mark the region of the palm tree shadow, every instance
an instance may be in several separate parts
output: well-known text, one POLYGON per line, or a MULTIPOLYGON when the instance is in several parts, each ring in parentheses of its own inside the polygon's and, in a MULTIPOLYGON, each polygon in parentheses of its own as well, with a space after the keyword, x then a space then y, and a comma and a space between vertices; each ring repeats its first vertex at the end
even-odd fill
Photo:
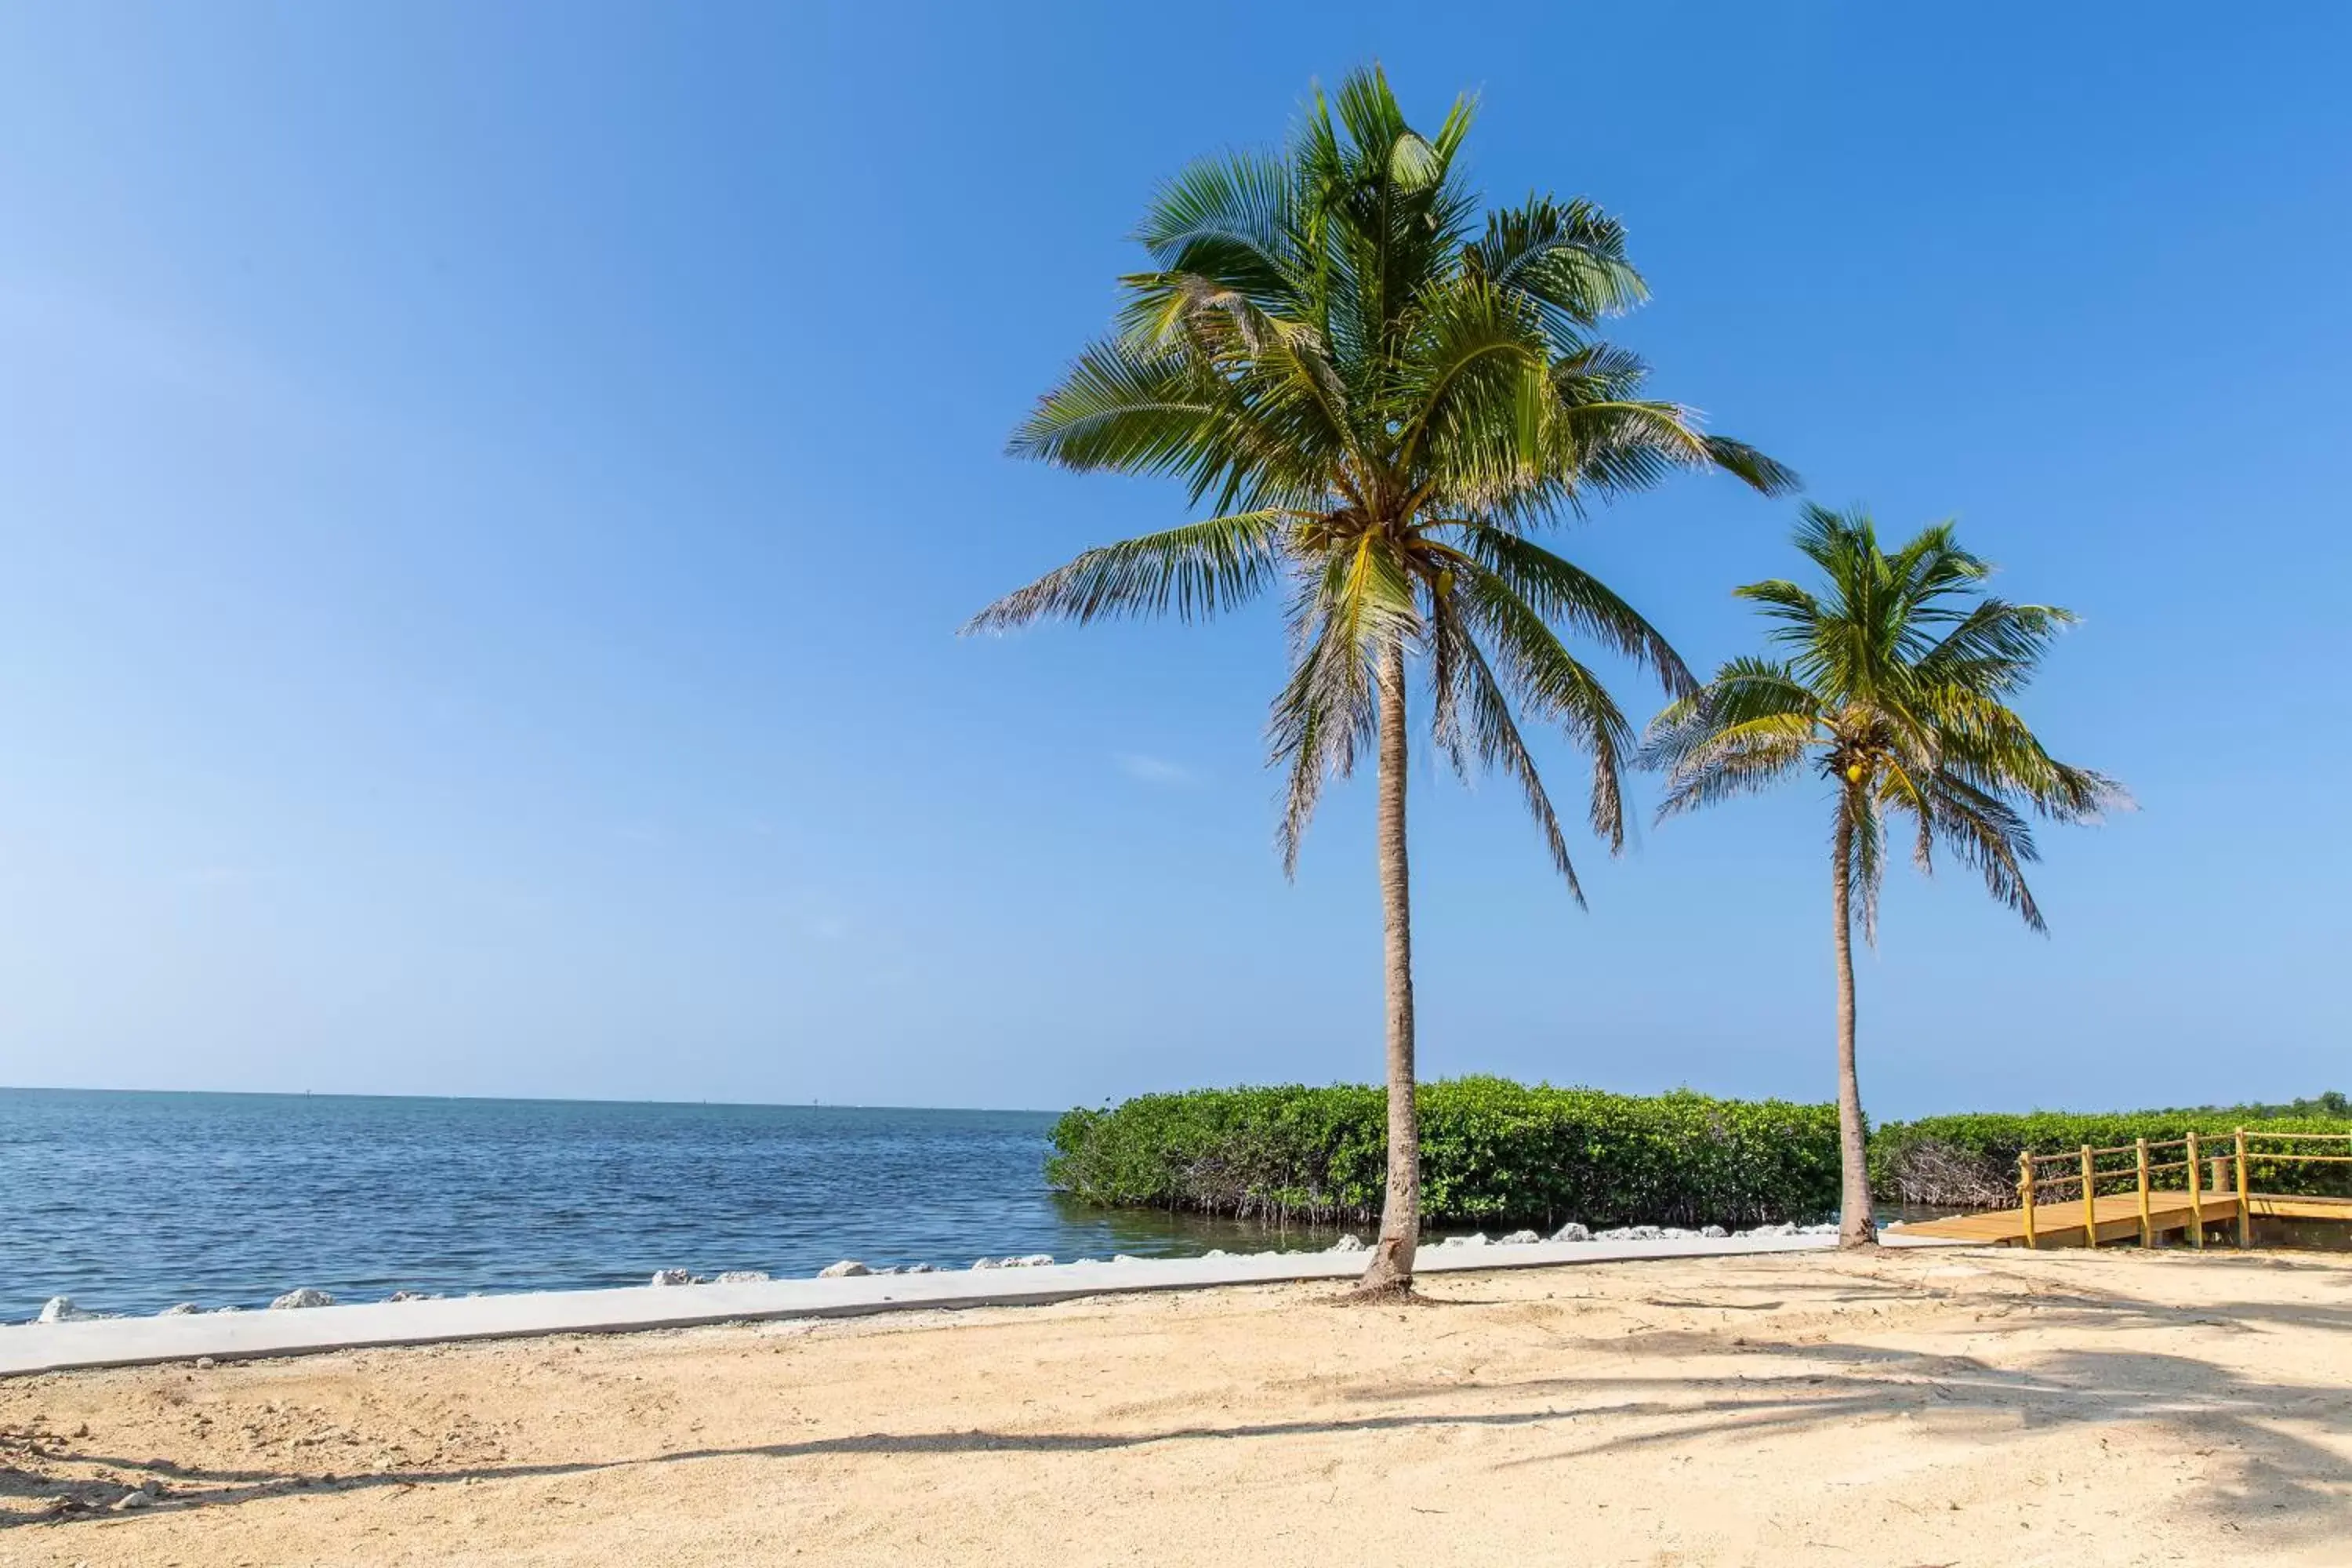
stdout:
MULTIPOLYGON (((1998 1369, 1970 1358, 1892 1351, 1881 1346, 1828 1343, 1745 1347, 1748 1352, 1845 1364, 1849 1371, 1714 1381, 1730 1393, 1693 1402, 1670 1396, 1693 1387, 1690 1380, 1567 1378, 1512 1385, 1534 1396, 1609 1389, 1664 1395, 1577 1410, 1580 1417, 1642 1424, 1642 1430, 1610 1433, 1542 1455, 1505 1461, 1505 1470, 1569 1463, 1583 1458, 1723 1438, 1744 1442, 1776 1434, 1834 1428, 1872 1417, 1912 1415, 1941 1430, 1964 1429, 1984 1441, 2053 1427, 2110 1428, 2147 1424, 2169 1426, 2200 1450, 2232 1449, 2241 1456, 2228 1482, 2210 1482, 2179 1498, 2184 1506, 2225 1510, 2242 1528, 2286 1537, 2340 1537, 2352 1480, 2341 1453, 2318 1438, 2352 1435, 2352 1393, 2340 1386, 2248 1379, 2196 1357, 2135 1352, 2065 1349, 2019 1371, 1998 1369), (2283 1427, 2287 1419, 2315 1430, 2306 1436, 2283 1427)), ((2119 1489, 2141 1484, 2127 1461, 2118 1458, 2114 1479, 2119 1489)))
MULTIPOLYGON (((2230 1478, 2181 1496, 2183 1505, 2227 1510, 2240 1528, 2275 1542, 2340 1535, 2352 1474, 2324 1439, 2352 1434, 2352 1393, 2340 1386, 2249 1377, 2190 1355, 2085 1349, 2060 1350, 2017 1369, 1976 1359, 1855 1342, 1774 1342, 1677 1329, 1616 1340, 1565 1341, 1564 1347, 1800 1361, 1836 1369, 1694 1377, 1559 1375, 1500 1381, 1394 1384, 1353 1391, 1349 1397, 1395 1407, 1349 1417, 1174 1426, 1124 1432, 969 1430, 862 1434, 596 1460, 394 1468, 331 1479, 280 1468, 215 1468, 72 1450, 53 1438, 0 1454, 0 1498, 47 1505, 43 1514, 0 1509, 0 1521, 60 1522, 100 1513, 131 1485, 72 1478, 68 1466, 102 1467, 154 1483, 163 1498, 154 1513, 241 1504, 291 1493, 404 1489, 467 1481, 561 1478, 714 1459, 1025 1453, 1063 1456, 1192 1442, 1382 1433, 1439 1427, 1517 1428, 1576 1420, 1576 1441, 1549 1452, 1502 1462, 1498 1470, 1567 1464, 1594 1455, 1840 1426, 1865 1417, 1906 1415, 1985 1440, 2058 1426, 2169 1426, 2201 1448, 2233 1450, 2239 1457, 2230 1478)), ((2047 1281, 2021 1276, 2014 1291, 1986 1294, 1987 1306, 2013 1305, 2041 1327, 2349 1330, 2352 1308, 2258 1301, 2181 1308, 2114 1293, 2048 1289, 2047 1281)), ((1873 1296, 1868 1281, 1839 1281, 1820 1291, 1873 1296)), ((1781 1295, 1813 1294, 1810 1287, 1774 1282, 1781 1295)), ((2118 1459, 2117 1486, 2136 1484, 2118 1459)))

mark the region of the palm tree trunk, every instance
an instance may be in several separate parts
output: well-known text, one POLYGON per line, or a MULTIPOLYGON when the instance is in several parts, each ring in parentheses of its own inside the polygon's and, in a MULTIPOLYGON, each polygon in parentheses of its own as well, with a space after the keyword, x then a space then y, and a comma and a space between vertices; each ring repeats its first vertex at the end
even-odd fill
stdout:
POLYGON ((1856 805, 1850 793, 1841 797, 1834 836, 1833 898, 1835 950, 1838 986, 1839 1110, 1842 1171, 1841 1247, 1870 1247, 1877 1241, 1872 1211, 1864 1128, 1856 1067, 1855 1037, 1856 1012, 1852 937, 1851 878, 1856 805))
POLYGON ((1406 825, 1407 748, 1404 654, 1401 638, 1383 649, 1377 670, 1380 732, 1377 768, 1377 852, 1383 908, 1386 985, 1387 1115, 1387 1178, 1380 1239, 1357 1292, 1362 1296, 1389 1296, 1410 1289, 1419 1228, 1419 1156, 1406 825))

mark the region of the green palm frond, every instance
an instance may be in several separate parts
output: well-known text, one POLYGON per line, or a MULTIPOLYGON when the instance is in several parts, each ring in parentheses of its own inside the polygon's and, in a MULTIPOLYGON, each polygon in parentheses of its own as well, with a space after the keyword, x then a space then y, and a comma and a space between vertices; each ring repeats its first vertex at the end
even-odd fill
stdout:
POLYGON ((1178 348, 1153 349, 1104 342, 1083 351, 1060 386, 1046 394, 1008 442, 1011 455, 1040 458, 1074 470, 1171 475, 1186 478, 1195 501, 1231 476, 1245 472, 1263 450, 1261 438, 1230 387, 1203 371, 1178 348))
POLYGON ((1961 861, 1981 872, 1989 893, 1998 901, 2017 912, 2032 931, 2046 931, 2046 924, 2024 879, 2022 866, 2040 858, 2025 819, 1998 795, 1948 774, 1937 780, 1931 794, 1935 830, 1961 861))
POLYGON ((2057 636, 2077 620, 2070 612, 2053 606, 2014 605, 1989 596, 1958 617, 1918 661, 1919 678, 1927 684, 1952 684, 1993 697, 2003 693, 2028 680, 2057 636))
MULTIPOLYGON (((1439 609, 1433 625, 1433 667, 1438 673, 1438 700, 1444 714, 1437 738, 1451 754, 1467 750, 1484 766, 1499 769, 1521 786, 1528 812, 1536 821, 1554 867, 1580 909, 1587 905, 1558 816, 1514 715, 1508 696, 1464 618, 1450 604, 1439 609)), ((1457 755, 1456 771, 1468 771, 1457 755)))
POLYGON ((1841 808, 1849 823, 1845 875, 1849 905, 1866 942, 1875 945, 1878 909, 1884 883, 1885 819, 1876 797, 1848 791, 1841 799, 1841 808))
POLYGON ((1669 705, 1651 724, 1640 753, 1643 763, 1666 771, 1669 789, 1657 813, 1661 820, 1736 795, 1759 792, 1802 767, 1819 730, 1814 697, 1783 666, 1747 658, 1727 664, 1710 683, 1669 705))
POLYGON ((1578 509, 1586 495, 1612 497, 1649 489, 1676 471, 1720 470, 1739 479, 1763 495, 1781 495, 1800 487, 1796 473, 1740 443, 1705 433, 1690 410, 1664 401, 1622 398, 1574 403, 1568 395, 1580 384, 1554 371, 1552 381, 1558 397, 1544 468, 1548 476, 1570 477, 1556 497, 1546 493, 1541 501, 1545 510, 1578 509))
POLYGON ((1492 651, 1492 663, 1502 689, 1533 719, 1562 730, 1577 742, 1591 760, 1590 825, 1613 853, 1622 848, 1625 828, 1622 806, 1622 771, 1636 746, 1632 728, 1597 676, 1568 651, 1549 625, 1496 574, 1473 566, 1461 574, 1450 595, 1463 618, 1492 651))
POLYGON ((1642 359, 1594 335, 1600 323, 1645 298, 1620 223, 1591 202, 1541 195, 1486 212, 1463 174, 1475 104, 1458 99, 1433 132, 1414 127, 1377 66, 1315 93, 1284 148, 1202 159, 1160 185, 1135 233, 1146 260, 1124 279, 1115 331, 1084 349, 1012 437, 1012 451, 1075 470, 1172 478, 1206 520, 1092 550, 982 612, 970 630, 1130 615, 1214 616, 1287 583, 1290 666, 1267 722, 1269 762, 1287 773, 1279 842, 1290 864, 1325 786, 1365 758, 1379 717, 1377 668, 1402 655, 1427 662, 1428 733, 1452 761, 1512 776, 1572 889, 1575 877, 1528 740, 1538 727, 1562 733, 1592 762, 1592 827, 1613 849, 1623 838, 1622 773, 1635 750, 1632 731, 1603 685, 1561 640, 1565 632, 1635 660, 1677 696, 1695 681, 1664 637, 1608 588, 1530 538, 1601 501, 1691 469, 1718 469, 1769 495, 1794 486, 1792 473, 1747 445, 1707 433, 1687 408, 1653 395, 1642 359))
MULTIPOLYGON (((1238 152, 1193 163, 1163 184, 1134 235, 1165 276, 1193 276, 1240 293, 1263 310, 1278 310, 1296 303, 1299 290, 1295 272, 1298 192, 1291 164, 1275 153, 1238 152)), ((1147 284, 1134 287, 1128 310, 1148 310, 1154 290, 1147 284)))
POLYGON ((1376 731, 1375 660, 1389 646, 1416 640, 1421 623, 1411 577, 1387 542, 1366 533, 1347 549, 1325 553, 1318 575, 1305 584, 1292 605, 1293 673, 1274 704, 1268 725, 1270 758, 1290 771, 1285 813, 1277 837, 1286 874, 1294 869, 1308 823, 1328 779, 1349 774, 1376 731))
POLYGON ((1006 630, 1045 618, 1064 618, 1084 623, 1106 616, 1174 614, 1187 620, 1233 609, 1255 597, 1282 574, 1284 534, 1293 520, 1281 511, 1267 510, 1211 519, 1088 551, 1066 565, 986 607, 962 628, 967 633, 1006 630))
POLYGON ((1463 519, 1454 543, 1539 617, 1566 624, 1656 674, 1670 696, 1684 697, 1696 690, 1698 683, 1663 634, 1596 578, 1523 536, 1485 523, 1463 519))
POLYGON ((1834 793, 1850 910, 1866 936, 1874 940, 1886 816, 1910 819, 1916 864, 1929 871, 1938 844, 1983 875, 1989 891, 2038 931, 2045 926, 2022 869, 2037 857, 2027 815, 2080 823, 2130 802, 2113 779, 2054 759, 2006 699, 2025 685, 2072 615, 2054 606, 2015 605, 1983 592, 1992 568, 1960 546, 1951 523, 1932 524, 1890 553, 1882 549, 1868 514, 1805 505, 1794 542, 1821 576, 1814 588, 1779 579, 1749 584, 1735 591, 1762 612, 1781 660, 1743 658, 1726 664, 1705 688, 1668 707, 1649 727, 1643 756, 1668 775, 1662 818, 1784 779, 1809 758, 1834 793))
POLYGON ((1484 236, 1465 248, 1465 272, 1494 288, 1524 297, 1539 310, 1557 353, 1570 353, 1580 345, 1579 334, 1603 318, 1633 310, 1648 297, 1645 283, 1627 258, 1622 224, 1583 199, 1563 203, 1549 196, 1531 196, 1518 207, 1489 213, 1484 236))

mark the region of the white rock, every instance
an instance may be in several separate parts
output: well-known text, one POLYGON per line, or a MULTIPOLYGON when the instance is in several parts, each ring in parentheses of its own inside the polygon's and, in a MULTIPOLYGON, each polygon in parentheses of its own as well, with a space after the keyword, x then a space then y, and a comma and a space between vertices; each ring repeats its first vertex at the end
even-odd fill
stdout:
POLYGON ((158 1316, 178 1316, 195 1315, 204 1311, 199 1304, 193 1302, 181 1302, 162 1310, 158 1316))
POLYGON ((311 1288, 299 1288, 273 1300, 269 1304, 271 1310, 299 1310, 331 1306, 335 1303, 331 1294, 311 1288))
POLYGON ((1003 1267, 998 1259, 983 1257, 974 1260, 971 1267, 973 1270, 994 1269, 1003 1267))
POLYGON ((1004 1260, 1007 1267, 1026 1268, 1051 1267, 1055 1262, 1054 1256, 1046 1254, 1034 1254, 1004 1260))
POLYGON ((1354 1253, 1367 1250, 1367 1245, 1362 1239, 1351 1233, 1342 1233, 1327 1250, 1337 1253, 1354 1253))
POLYGON ((677 1287, 690 1285, 696 1282, 692 1272, 683 1269, 663 1269, 655 1271, 649 1281, 650 1287, 677 1287))
POLYGON ((1144 1261, 1136 1256, 1120 1253, 1114 1255, 1110 1261, 1116 1264, 1129 1264, 1144 1261))
POLYGON ((1514 1246, 1538 1243, 1541 1238, 1538 1233, 1531 1229, 1522 1229, 1507 1234, 1499 1239, 1498 1245, 1509 1245, 1514 1246))
POLYGON ((200 1356, 194 1360, 194 1367, 199 1370, 210 1370, 217 1364, 214 1357, 206 1356, 200 1356))
POLYGON ((402 1289, 395 1291, 384 1299, 387 1303, 401 1303, 441 1299, 439 1293, 402 1289))
POLYGON ((1719 1225, 1708 1225, 1700 1230, 1699 1235, 1703 1237, 1713 1239, 1726 1237, 1727 1233, 1725 1227, 1719 1225))
POLYGON ((908 1274, 928 1274, 940 1271, 938 1266, 926 1262, 908 1265, 904 1271, 908 1274))
POLYGON ((1082 1257, 1075 1261, 1079 1265, 1099 1264, 1102 1260, 1098 1258, 1088 1257, 1082 1257))
POLYGON ((50 1298, 46 1301, 36 1321, 40 1323, 50 1323, 92 1320, 99 1315, 79 1308, 68 1296, 59 1295, 50 1298))
POLYGON ((1802 1227, 1799 1234, 1812 1235, 1834 1235, 1839 1233, 1839 1226, 1833 1222, 1817 1224, 1802 1227))
POLYGON ((1699 1233, 1682 1227, 1668 1226, 1657 1228, 1655 1235, 1660 1238, 1670 1239, 1687 1239, 1696 1238, 1699 1233))
POLYGON ((737 1284, 768 1282, 772 1278, 766 1271, 747 1269, 724 1271, 717 1276, 714 1282, 721 1284, 737 1284))
POLYGON ((126 1510, 147 1508, 156 1500, 153 1494, 142 1489, 131 1490, 110 1506, 117 1510, 126 1510))
POLYGON ((868 1276, 873 1271, 863 1262, 853 1259, 844 1259, 819 1270, 818 1278, 828 1279, 868 1276))
POLYGON ((1233 1256, 1226 1249, 1219 1248, 1213 1248, 1201 1255, 1203 1258, 1224 1258, 1233 1256))
POLYGON ((1549 1238, 1555 1242, 1585 1242, 1592 1239, 1591 1233, 1587 1226, 1579 1222, 1568 1222, 1560 1226, 1549 1238))
POLYGON ((1470 1248, 1484 1247, 1490 1245, 1489 1239, 1482 1233, 1473 1233, 1466 1236, 1456 1236, 1444 1237, 1439 1245, 1444 1248, 1470 1248))

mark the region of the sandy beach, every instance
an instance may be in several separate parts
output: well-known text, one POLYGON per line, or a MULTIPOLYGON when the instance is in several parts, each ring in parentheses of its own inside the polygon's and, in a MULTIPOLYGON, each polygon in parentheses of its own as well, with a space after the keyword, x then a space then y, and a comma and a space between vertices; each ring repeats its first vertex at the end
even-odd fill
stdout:
POLYGON ((1432 1278, 1428 1307, 1335 1307, 1328 1285, 1258 1287, 983 1310, 54 1375, 0 1384, 0 1564, 161 1565, 320 1563, 1158 1563, 1517 1562, 1669 1564, 2345 1563, 2352 1550, 2352 1263, 2317 1256, 1920 1251, 1650 1262, 1432 1278), (113 1506, 133 1486, 153 1490, 152 1505, 113 1506))

